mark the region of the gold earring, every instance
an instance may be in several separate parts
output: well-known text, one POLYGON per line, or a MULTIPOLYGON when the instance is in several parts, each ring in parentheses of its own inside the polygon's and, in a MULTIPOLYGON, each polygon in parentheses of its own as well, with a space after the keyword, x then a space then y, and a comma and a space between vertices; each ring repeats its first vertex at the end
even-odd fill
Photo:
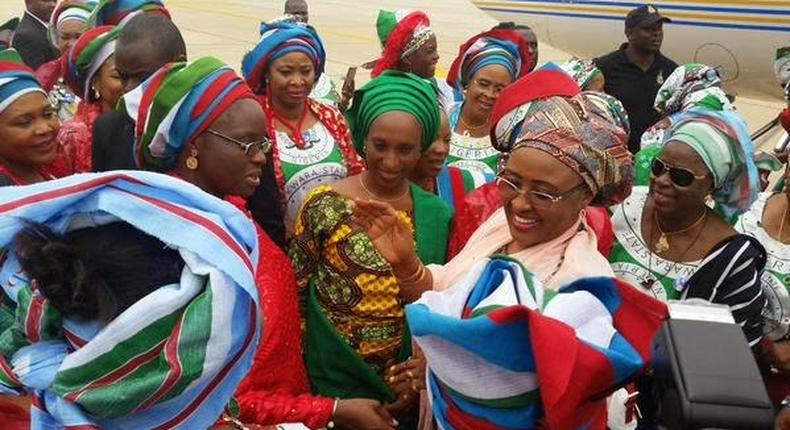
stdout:
POLYGON ((197 156, 198 153, 195 147, 190 150, 190 154, 185 163, 188 170, 193 170, 193 171, 197 169, 199 165, 199 162, 197 156))
POLYGON ((99 100, 101 99, 101 95, 98 90, 94 87, 93 89, 93 93, 94 99, 98 101, 99 100))

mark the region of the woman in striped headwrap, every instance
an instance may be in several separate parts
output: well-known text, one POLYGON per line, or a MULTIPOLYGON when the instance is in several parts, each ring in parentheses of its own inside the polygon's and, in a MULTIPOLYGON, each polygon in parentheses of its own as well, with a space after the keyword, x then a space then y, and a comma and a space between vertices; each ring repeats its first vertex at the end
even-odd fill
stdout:
POLYGON ((492 109, 501 91, 512 82, 528 72, 528 66, 531 62, 529 51, 529 46, 524 38, 514 30, 503 30, 499 29, 481 33, 471 38, 460 47, 459 52, 451 67, 447 81, 457 92, 463 94, 463 100, 453 105, 449 110, 450 125, 453 134, 448 161, 448 165, 492 175, 497 173, 500 153, 494 148, 488 134, 492 109))
POLYGON ((46 166, 52 162, 56 155, 57 147, 55 138, 59 128, 59 120, 44 91, 30 69, 24 65, 18 53, 12 49, 0 50, 0 186, 19 185, 30 184, 50 179, 51 175, 47 171, 46 166))
POLYGON ((151 13, 160 14, 170 18, 169 11, 166 9, 162 0, 100 0, 89 20, 90 25, 94 27, 106 25, 123 26, 135 16, 141 13, 151 13))
POLYGON ((65 0, 59 2, 51 16, 48 35, 51 43, 58 48, 61 55, 56 59, 42 65, 36 71, 36 75, 45 90, 49 92, 50 100, 56 108, 61 121, 65 121, 74 116, 79 102, 80 94, 73 92, 63 81, 65 72, 62 59, 68 52, 71 47, 87 28, 87 21, 96 4, 95 0, 65 0))
POLYGON ((730 306, 735 320, 741 326, 751 346, 757 345, 763 335, 761 314, 765 300, 758 277, 766 262, 765 248, 753 237, 739 234, 727 223, 726 219, 742 214, 748 210, 759 195, 759 179, 752 155, 754 150, 746 125, 739 115, 731 111, 691 110, 680 115, 675 123, 667 130, 658 156, 652 160, 649 187, 635 187, 630 197, 614 210, 612 218, 616 241, 610 256, 610 262, 617 275, 662 300, 677 300, 698 298, 730 306), (711 209, 707 202, 711 198, 716 204, 716 210, 711 209))
POLYGON ((74 93, 81 98, 75 117, 65 122, 58 133, 58 156, 50 168, 52 174, 59 177, 91 171, 92 165, 92 157, 93 127, 96 120, 101 114, 114 110, 122 94, 122 84, 115 68, 114 57, 115 42, 120 33, 120 27, 102 26, 90 30, 80 37, 62 59, 66 82, 74 93))
MULTIPOLYGON (((162 68, 137 88, 124 96, 121 105, 137 123, 135 149, 137 161, 142 168, 177 176, 218 197, 225 198, 250 216, 244 208, 244 198, 249 198, 260 184, 261 170, 271 146, 267 133, 266 118, 251 89, 226 65, 213 57, 205 57, 190 63, 172 63, 162 68)), ((300 421, 313 428, 324 428, 332 420, 354 428, 359 417, 376 417, 377 401, 338 402, 330 398, 311 396, 301 355, 300 329, 295 279, 291 265, 284 252, 256 225, 261 258, 257 269, 256 284, 262 298, 260 305, 266 321, 266 330, 252 368, 236 393, 240 408, 239 419, 247 423, 266 425, 300 421)))
POLYGON ((301 294, 307 297, 306 326, 306 355, 308 372, 313 388, 319 394, 343 398, 360 397, 395 403, 387 406, 399 419, 416 398, 409 386, 388 387, 384 380, 387 369, 410 355, 410 345, 404 323, 403 303, 416 299, 422 292, 412 287, 419 274, 396 272, 376 251, 367 235, 358 231, 351 220, 355 201, 374 199, 390 202, 410 229, 410 235, 424 261, 444 262, 451 210, 438 197, 428 193, 408 180, 409 173, 416 165, 421 155, 436 138, 440 126, 439 109, 434 89, 429 82, 415 75, 388 70, 358 90, 348 115, 355 146, 367 161, 368 171, 327 186, 318 187, 309 194, 298 216, 289 253, 295 268, 301 294))
POLYGON ((318 76, 323 73, 326 60, 323 44, 317 33, 310 27, 301 24, 281 23, 270 26, 263 23, 260 41, 243 59, 242 68, 246 81, 257 95, 268 119, 269 133, 273 141, 272 160, 284 210, 286 230, 292 231, 297 212, 309 191, 319 185, 327 185, 346 177, 360 173, 365 165, 354 150, 346 120, 336 108, 310 99, 309 94, 318 76))

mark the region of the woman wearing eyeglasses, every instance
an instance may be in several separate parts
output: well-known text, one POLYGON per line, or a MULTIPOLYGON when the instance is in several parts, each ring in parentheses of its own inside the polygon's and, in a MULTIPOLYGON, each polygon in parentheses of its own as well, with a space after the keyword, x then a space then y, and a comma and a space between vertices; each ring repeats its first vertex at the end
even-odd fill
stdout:
POLYGON ((744 122, 736 113, 728 111, 693 110, 681 115, 673 126, 667 130, 660 153, 651 163, 650 187, 636 187, 629 199, 615 209, 612 218, 616 241, 610 257, 613 269, 618 276, 642 288, 647 293, 664 300, 697 298, 730 306, 735 321, 741 325, 750 345, 755 346, 762 337, 762 309, 765 302, 759 277, 766 261, 766 251, 754 237, 738 234, 724 219, 746 212, 758 196, 759 178, 752 158, 753 146, 744 122), (708 201, 709 196, 716 203, 717 211, 712 210, 708 201))
POLYGON ((336 181, 363 172, 364 163, 354 149, 345 118, 337 109, 308 97, 319 75, 323 74, 326 56, 321 39, 311 26, 284 22, 272 25, 262 24, 260 39, 254 48, 245 55, 242 64, 243 74, 248 84, 258 96, 269 123, 269 135, 273 141, 272 160, 287 231, 292 232, 297 213, 308 193, 318 186, 330 185, 336 181))
POLYGON ((491 175, 495 175, 498 170, 500 153, 492 144, 489 134, 491 127, 491 116, 493 107, 502 90, 514 81, 528 72, 528 66, 531 62, 528 44, 517 31, 500 29, 481 33, 473 37, 462 45, 448 75, 447 83, 458 93, 463 93, 463 100, 449 107, 448 113, 452 135, 449 155, 447 161, 448 165, 470 171, 491 175))
MULTIPOLYGON (((170 174, 181 178, 220 198, 224 198, 247 214, 244 199, 252 195, 260 183, 261 172, 271 146, 267 133, 267 119, 254 93, 227 65, 212 57, 204 57, 193 62, 168 64, 141 85, 138 90, 126 95, 122 102, 133 119, 144 126, 136 128, 135 153, 141 168, 170 174)), ((239 420, 247 424, 266 425, 300 422, 311 428, 326 428, 332 421, 345 428, 365 428, 358 423, 369 421, 387 424, 377 414, 378 402, 366 399, 351 399, 338 401, 333 397, 312 396, 302 356, 302 342, 295 275, 289 259, 257 224, 260 259, 256 279, 265 326, 258 351, 248 375, 242 382, 235 396, 240 408, 239 420)))

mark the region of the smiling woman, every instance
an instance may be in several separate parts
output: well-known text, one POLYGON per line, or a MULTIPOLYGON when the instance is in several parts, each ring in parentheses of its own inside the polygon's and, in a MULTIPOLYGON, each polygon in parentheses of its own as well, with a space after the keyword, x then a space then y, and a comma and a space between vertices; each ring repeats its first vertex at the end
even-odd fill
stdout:
POLYGON ((453 134, 448 161, 448 165, 491 175, 497 173, 500 154, 493 146, 488 134, 491 128, 490 118, 494 104, 502 90, 530 70, 531 62, 528 43, 516 30, 497 29, 478 34, 471 38, 460 47, 458 56, 453 63, 447 81, 455 90, 457 94, 463 94, 463 100, 453 105, 449 110, 450 125, 453 134))
POLYGON ((59 121, 47 97, 30 69, 23 65, 21 59, 14 49, 0 50, 0 113, 0 186, 32 184, 51 178, 44 167, 55 159, 57 148, 55 138, 59 128, 59 121))
POLYGON ((246 80, 258 97, 268 120, 268 132, 273 141, 272 160, 285 216, 286 229, 292 230, 299 209, 308 192, 318 186, 331 184, 338 180, 362 171, 364 164, 352 147, 349 131, 345 120, 337 109, 311 99, 309 95, 319 75, 323 72, 326 59, 322 42, 317 33, 310 27, 301 24, 280 23, 270 25, 262 24, 260 42, 244 57, 242 68, 246 80))

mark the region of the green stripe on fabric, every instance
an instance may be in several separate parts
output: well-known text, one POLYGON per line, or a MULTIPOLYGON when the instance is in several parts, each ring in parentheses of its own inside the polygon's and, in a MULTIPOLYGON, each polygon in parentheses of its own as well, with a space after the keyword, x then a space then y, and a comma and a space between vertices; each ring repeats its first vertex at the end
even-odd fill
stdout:
POLYGON ((473 175, 468 171, 464 169, 459 169, 461 170, 464 187, 465 194, 475 189, 476 187, 475 181, 473 175))
POLYGON ((183 63, 175 66, 167 75, 153 99, 147 121, 155 126, 146 127, 148 132, 142 137, 143 146, 147 147, 157 132, 158 126, 178 102, 183 98, 200 82, 209 74, 225 66, 220 60, 212 57, 205 57, 190 63, 183 63))
POLYGON ((490 306, 485 306, 481 308, 476 309, 469 314, 468 318, 475 318, 481 316, 487 315, 487 314, 499 309, 503 308, 506 306, 498 305, 488 305, 490 306))
POLYGON ((148 398, 161 386, 164 375, 156 371, 159 364, 153 361, 142 366, 129 377, 98 389, 90 390, 81 396, 78 402, 80 407, 95 417, 104 418, 116 418, 129 415, 140 406, 144 398, 148 398))
POLYGON ((489 408, 502 409, 511 409, 522 408, 532 406, 541 406, 540 390, 536 389, 523 394, 514 396, 497 399, 481 399, 468 397, 458 392, 443 384, 443 387, 453 394, 455 396, 472 403, 489 408))
POLYGON ((111 373, 125 364, 131 357, 135 357, 148 351, 170 335, 173 327, 181 315, 181 309, 176 311, 154 322, 127 339, 119 343, 108 352, 80 366, 59 372, 53 384, 53 388, 61 397, 65 397, 80 390, 111 373))
POLYGON ((435 195, 427 192, 415 184, 410 183, 414 209, 414 221, 416 236, 416 246, 418 255, 424 264, 445 264, 452 217, 452 211, 442 199, 435 195))
POLYGON ((201 376, 204 368, 207 343, 211 336, 212 326, 212 303, 213 295, 211 284, 207 283, 207 289, 191 302, 185 313, 181 338, 179 342, 178 353, 182 368, 182 374, 178 381, 168 394, 164 396, 160 402, 171 399, 181 394, 190 384, 201 376))

